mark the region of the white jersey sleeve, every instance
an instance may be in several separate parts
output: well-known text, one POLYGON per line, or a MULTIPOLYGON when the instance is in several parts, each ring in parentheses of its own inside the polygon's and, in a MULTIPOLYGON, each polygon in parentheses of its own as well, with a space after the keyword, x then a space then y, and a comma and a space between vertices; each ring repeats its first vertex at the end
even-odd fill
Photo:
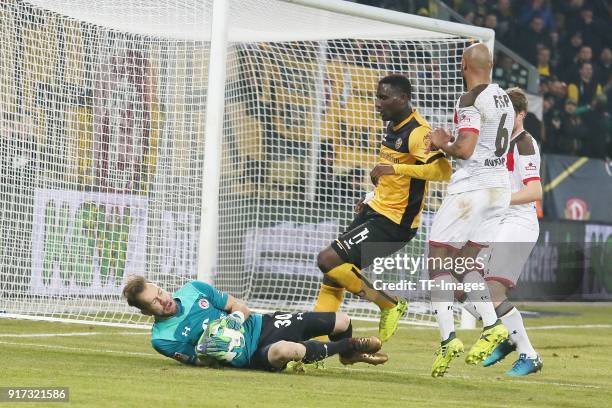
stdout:
POLYGON ((472 156, 465 160, 456 159, 456 168, 448 188, 449 195, 474 190, 500 187, 509 189, 510 185, 508 173, 506 169, 506 155, 508 151, 514 120, 514 110, 507 94, 496 84, 484 84, 476 87, 459 99, 456 105, 454 117, 454 136, 457 137, 461 131, 469 131, 478 134, 478 140, 472 156))
POLYGON ((458 107, 455 114, 457 119, 455 120, 456 126, 456 132, 466 131, 470 131, 479 135, 481 126, 481 114, 479 110, 474 106, 469 106, 467 107, 458 107))
POLYGON ((516 169, 518 171, 517 176, 519 176, 521 183, 521 187, 526 184, 530 181, 536 180, 540 180, 540 157, 537 145, 534 140, 533 144, 535 149, 535 153, 530 155, 522 155, 516 150, 518 154, 518 161, 516 169))
MULTIPOLYGON (((523 131, 517 135, 511 144, 511 149, 508 153, 507 158, 507 167, 510 174, 511 188, 512 193, 519 192, 529 181, 540 180, 540 166, 541 160, 538 145, 529 133, 523 131), (522 143, 520 148, 518 143, 522 143)), ((526 203, 528 204, 515 205, 509 206, 508 215, 526 220, 530 223, 537 223, 537 216, 535 203, 526 203)))

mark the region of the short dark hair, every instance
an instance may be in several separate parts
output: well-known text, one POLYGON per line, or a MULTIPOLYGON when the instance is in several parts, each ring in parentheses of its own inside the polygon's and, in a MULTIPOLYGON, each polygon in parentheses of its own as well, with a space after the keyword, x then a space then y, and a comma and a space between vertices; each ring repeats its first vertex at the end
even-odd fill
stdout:
POLYGON ((513 87, 506 90, 506 92, 510 99, 512 103, 515 113, 527 112, 528 106, 528 101, 526 95, 523 90, 517 87, 513 87))
POLYGON ((390 86, 395 88, 406 94, 410 99, 411 97, 412 87, 409 79, 405 76, 401 74, 393 74, 386 76, 379 81, 379 84, 389 84, 390 86))
POLYGON ((149 281, 141 276, 136 275, 129 277, 128 281, 123 289, 122 293, 124 298, 126 298, 128 305, 135 307, 141 310, 147 309, 145 305, 139 301, 138 297, 145 289, 146 285, 149 281))

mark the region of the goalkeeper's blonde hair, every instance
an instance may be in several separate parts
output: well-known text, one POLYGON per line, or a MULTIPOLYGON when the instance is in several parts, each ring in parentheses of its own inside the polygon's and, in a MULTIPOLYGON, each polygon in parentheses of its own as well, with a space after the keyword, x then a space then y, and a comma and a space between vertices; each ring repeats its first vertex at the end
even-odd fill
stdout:
POLYGON ((143 277, 137 275, 133 275, 129 277, 127 282, 123 289, 122 294, 124 298, 126 298, 128 305, 135 307, 141 310, 146 310, 147 308, 139 299, 139 295, 145 290, 146 284, 150 282, 143 277))

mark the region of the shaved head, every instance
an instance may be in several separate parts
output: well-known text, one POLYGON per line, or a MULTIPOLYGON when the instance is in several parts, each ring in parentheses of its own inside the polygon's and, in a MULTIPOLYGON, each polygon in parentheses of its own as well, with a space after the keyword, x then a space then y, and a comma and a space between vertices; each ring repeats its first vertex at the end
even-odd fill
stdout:
POLYGON ((464 65, 467 66, 468 70, 472 69, 475 70, 484 70, 489 71, 492 69, 493 63, 491 55, 486 45, 482 43, 476 43, 466 48, 463 53, 463 57, 464 65))

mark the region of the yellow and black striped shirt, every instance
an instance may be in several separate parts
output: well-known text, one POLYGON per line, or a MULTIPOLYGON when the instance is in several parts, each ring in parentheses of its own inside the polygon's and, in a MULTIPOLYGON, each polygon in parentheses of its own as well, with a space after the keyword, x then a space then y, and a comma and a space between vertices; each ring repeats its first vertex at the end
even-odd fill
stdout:
MULTIPOLYGON (((426 180, 413 178, 400 174, 396 174, 381 177, 375 190, 375 196, 368 204, 372 209, 390 219, 397 224, 410 228, 418 228, 420 221, 420 216, 427 193, 428 184, 426 180)), ((445 157, 441 152, 425 152, 426 145, 425 140, 426 135, 431 131, 431 127, 414 109, 411 115, 397 125, 388 128, 380 149, 379 163, 395 165, 401 164, 418 165, 429 163, 445 157)))

